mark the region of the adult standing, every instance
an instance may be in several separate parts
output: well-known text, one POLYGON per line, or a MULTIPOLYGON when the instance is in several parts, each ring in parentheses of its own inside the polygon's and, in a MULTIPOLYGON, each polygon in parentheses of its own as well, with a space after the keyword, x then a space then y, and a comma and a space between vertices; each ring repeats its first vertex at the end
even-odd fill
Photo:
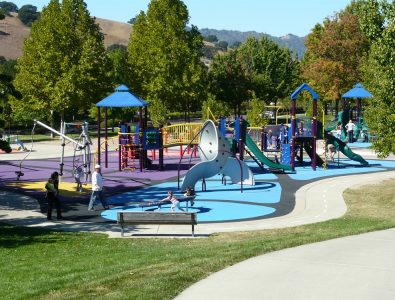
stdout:
POLYGON ((346 128, 348 136, 348 141, 349 143, 353 143, 353 139, 354 133, 355 125, 351 119, 350 119, 348 124, 346 124, 345 128, 346 128))
POLYGON ((54 172, 48 180, 48 181, 45 186, 46 192, 46 198, 48 202, 47 218, 48 220, 52 220, 52 214, 53 206, 57 207, 56 208, 57 214, 57 218, 58 220, 62 219, 61 211, 61 207, 59 199, 59 182, 58 178, 59 176, 58 172, 54 172))
POLYGON ((101 166, 97 164, 95 166, 95 170, 92 175, 92 192, 88 208, 90 211, 94 210, 94 203, 98 197, 104 209, 109 209, 109 207, 103 196, 103 178, 101 172, 101 166))

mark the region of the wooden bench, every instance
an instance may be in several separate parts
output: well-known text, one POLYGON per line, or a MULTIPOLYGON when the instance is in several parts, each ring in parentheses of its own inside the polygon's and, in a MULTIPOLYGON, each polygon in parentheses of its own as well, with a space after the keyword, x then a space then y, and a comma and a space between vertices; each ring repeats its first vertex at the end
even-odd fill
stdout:
POLYGON ((194 237, 194 225, 197 225, 197 217, 196 213, 182 212, 140 212, 122 211, 118 211, 117 216, 117 222, 121 227, 121 235, 124 236, 124 226, 127 225, 152 224, 159 225, 163 224, 182 225, 192 225, 192 237, 194 237))

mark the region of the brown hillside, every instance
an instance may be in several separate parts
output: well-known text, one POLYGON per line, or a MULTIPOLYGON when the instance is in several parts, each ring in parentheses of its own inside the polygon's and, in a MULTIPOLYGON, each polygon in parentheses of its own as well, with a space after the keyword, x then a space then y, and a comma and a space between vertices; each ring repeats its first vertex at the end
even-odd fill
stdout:
POLYGON ((0 21, 0 56, 3 56, 7 59, 15 59, 22 55, 22 51, 23 41, 29 36, 30 32, 30 28, 25 26, 16 16, 18 14, 12 14, 12 16, 7 16, 4 20, 0 21))
MULTIPOLYGON (((26 26, 17 18, 17 14, 12 14, 12 16, 7 16, 4 20, 0 21, 0 56, 3 56, 7 59, 15 59, 22 55, 22 51, 23 41, 30 35, 30 28, 26 26)), ((96 18, 96 21, 101 28, 105 39, 105 46, 107 47, 113 44, 120 44, 127 45, 129 39, 131 28, 130 24, 107 20, 105 19, 96 18)))
POLYGON ((127 45, 129 40, 131 29, 131 25, 127 23, 118 22, 99 18, 96 18, 96 22, 98 23, 101 28, 104 35, 105 41, 105 48, 113 44, 118 44, 127 45))

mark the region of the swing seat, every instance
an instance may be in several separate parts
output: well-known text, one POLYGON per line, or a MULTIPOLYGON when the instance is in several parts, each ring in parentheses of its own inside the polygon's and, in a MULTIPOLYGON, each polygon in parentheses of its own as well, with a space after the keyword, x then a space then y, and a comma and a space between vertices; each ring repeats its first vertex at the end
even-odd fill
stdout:
POLYGON ((16 177, 17 175, 17 180, 21 179, 19 178, 25 175, 24 174, 24 173, 20 171, 15 171, 16 177))

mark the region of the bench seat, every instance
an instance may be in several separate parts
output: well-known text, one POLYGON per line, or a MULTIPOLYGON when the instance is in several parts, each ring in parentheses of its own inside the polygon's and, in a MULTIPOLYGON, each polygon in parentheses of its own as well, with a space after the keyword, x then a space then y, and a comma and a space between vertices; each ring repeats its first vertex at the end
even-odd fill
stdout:
POLYGON ((127 225, 140 225, 144 224, 161 225, 192 225, 192 236, 194 236, 194 225, 197 225, 197 214, 188 212, 141 212, 121 211, 117 211, 117 222, 121 227, 121 235, 124 236, 124 227, 127 225))

